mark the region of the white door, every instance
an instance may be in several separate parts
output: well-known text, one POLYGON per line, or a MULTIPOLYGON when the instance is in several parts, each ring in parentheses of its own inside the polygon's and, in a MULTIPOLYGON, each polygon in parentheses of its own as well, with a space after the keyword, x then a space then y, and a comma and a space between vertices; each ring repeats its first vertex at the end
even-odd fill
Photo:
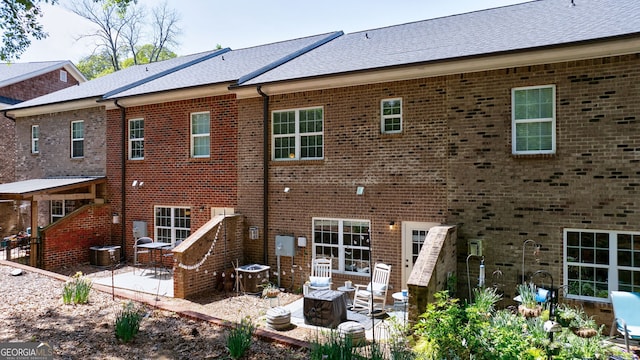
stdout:
POLYGON ((422 247, 425 241, 429 229, 440 224, 438 223, 416 222, 402 221, 402 255, 402 288, 407 289, 407 282, 422 247))

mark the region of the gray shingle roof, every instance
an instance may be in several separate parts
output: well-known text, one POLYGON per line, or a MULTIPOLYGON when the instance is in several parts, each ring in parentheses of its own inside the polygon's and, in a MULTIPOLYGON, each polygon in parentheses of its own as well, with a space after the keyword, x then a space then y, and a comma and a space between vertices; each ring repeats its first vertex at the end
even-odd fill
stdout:
POLYGON ((159 74, 203 57, 209 56, 218 50, 213 50, 206 52, 184 56, 164 61, 141 65, 133 66, 105 76, 82 83, 77 86, 71 87, 24 102, 10 108, 18 109, 45 105, 70 101, 94 98, 99 99, 104 95, 116 89, 123 88, 134 83, 159 74))
POLYGON ((508 6, 353 33, 342 36, 317 49, 243 84, 248 85, 390 67, 515 51, 602 39, 640 33, 640 0, 575 0, 575 6, 571 6, 571 0, 539 0, 508 6))
POLYGON ((15 82, 19 79, 28 78, 40 75, 50 71, 54 69, 61 68, 70 62, 67 61, 48 61, 44 62, 13 63, 0 63, 0 87, 2 87, 15 82))
POLYGON ((333 38, 343 34, 341 32, 324 34, 236 50, 232 50, 221 55, 171 73, 140 85, 129 90, 119 92, 107 98, 119 98, 171 90, 214 84, 235 82, 242 77, 253 73, 267 70, 276 65, 282 60, 286 60, 292 54, 306 51, 333 38))

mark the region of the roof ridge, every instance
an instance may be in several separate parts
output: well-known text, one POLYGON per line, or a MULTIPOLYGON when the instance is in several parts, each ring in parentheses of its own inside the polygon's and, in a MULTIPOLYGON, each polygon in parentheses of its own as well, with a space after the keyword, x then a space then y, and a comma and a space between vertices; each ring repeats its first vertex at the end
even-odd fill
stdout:
POLYGON ((158 79, 164 76, 183 69, 191 66, 206 60, 210 59, 231 51, 231 49, 227 47, 213 52, 208 54, 178 65, 157 73, 148 77, 142 79, 125 85, 110 91, 109 91, 102 95, 101 101, 107 100, 110 97, 119 93, 144 84, 151 81, 158 79))
POLYGON ((239 78, 235 85, 238 86, 245 82, 250 80, 283 64, 302 55, 323 45, 345 34, 343 31, 335 31, 337 32, 330 33, 326 36, 304 47, 270 63, 239 78))

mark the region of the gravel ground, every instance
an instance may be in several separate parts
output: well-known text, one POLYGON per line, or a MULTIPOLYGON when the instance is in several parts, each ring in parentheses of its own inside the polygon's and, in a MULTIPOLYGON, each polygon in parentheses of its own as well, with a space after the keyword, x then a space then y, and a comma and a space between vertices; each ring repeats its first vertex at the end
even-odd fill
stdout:
MULTIPOLYGON (((111 294, 92 289, 88 305, 63 305, 61 295, 64 282, 33 272, 25 271, 19 276, 10 276, 12 267, 0 265, 0 342, 45 342, 53 346, 56 359, 217 359, 227 357, 226 340, 228 329, 208 322, 191 320, 179 316, 174 313, 137 304, 146 313, 139 332, 132 342, 125 344, 115 338, 114 331, 115 318, 128 300, 118 299, 112 300, 111 294)), ((248 315, 259 328, 266 330, 262 317, 269 307, 268 300, 252 296, 230 296, 217 295, 194 301, 191 309, 217 318, 237 322, 248 315)), ((307 350, 291 348, 280 344, 261 341, 254 338, 251 347, 242 359, 304 359, 309 357, 307 350)), ((310 328, 295 328, 278 334, 303 340, 311 339, 318 333, 310 328)), ((280 299, 281 305, 297 300, 301 295, 282 293, 280 299)), ((70 269, 64 275, 74 274, 76 269, 70 269)), ((101 276, 97 273, 89 276, 101 276)))

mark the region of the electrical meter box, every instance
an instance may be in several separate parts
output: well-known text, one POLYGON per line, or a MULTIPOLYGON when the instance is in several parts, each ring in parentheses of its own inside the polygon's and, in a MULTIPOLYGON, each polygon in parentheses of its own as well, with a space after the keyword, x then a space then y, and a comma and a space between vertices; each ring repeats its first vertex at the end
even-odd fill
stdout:
POLYGON ((295 254, 295 247, 294 236, 284 235, 276 235, 275 244, 276 248, 275 253, 278 256, 288 256, 293 257, 295 254))
POLYGON ((473 239, 469 240, 469 255, 482 256, 483 256, 482 251, 483 240, 481 239, 473 239))
POLYGON ((134 238, 148 237, 147 236, 147 222, 143 221, 133 221, 133 234, 134 238))

